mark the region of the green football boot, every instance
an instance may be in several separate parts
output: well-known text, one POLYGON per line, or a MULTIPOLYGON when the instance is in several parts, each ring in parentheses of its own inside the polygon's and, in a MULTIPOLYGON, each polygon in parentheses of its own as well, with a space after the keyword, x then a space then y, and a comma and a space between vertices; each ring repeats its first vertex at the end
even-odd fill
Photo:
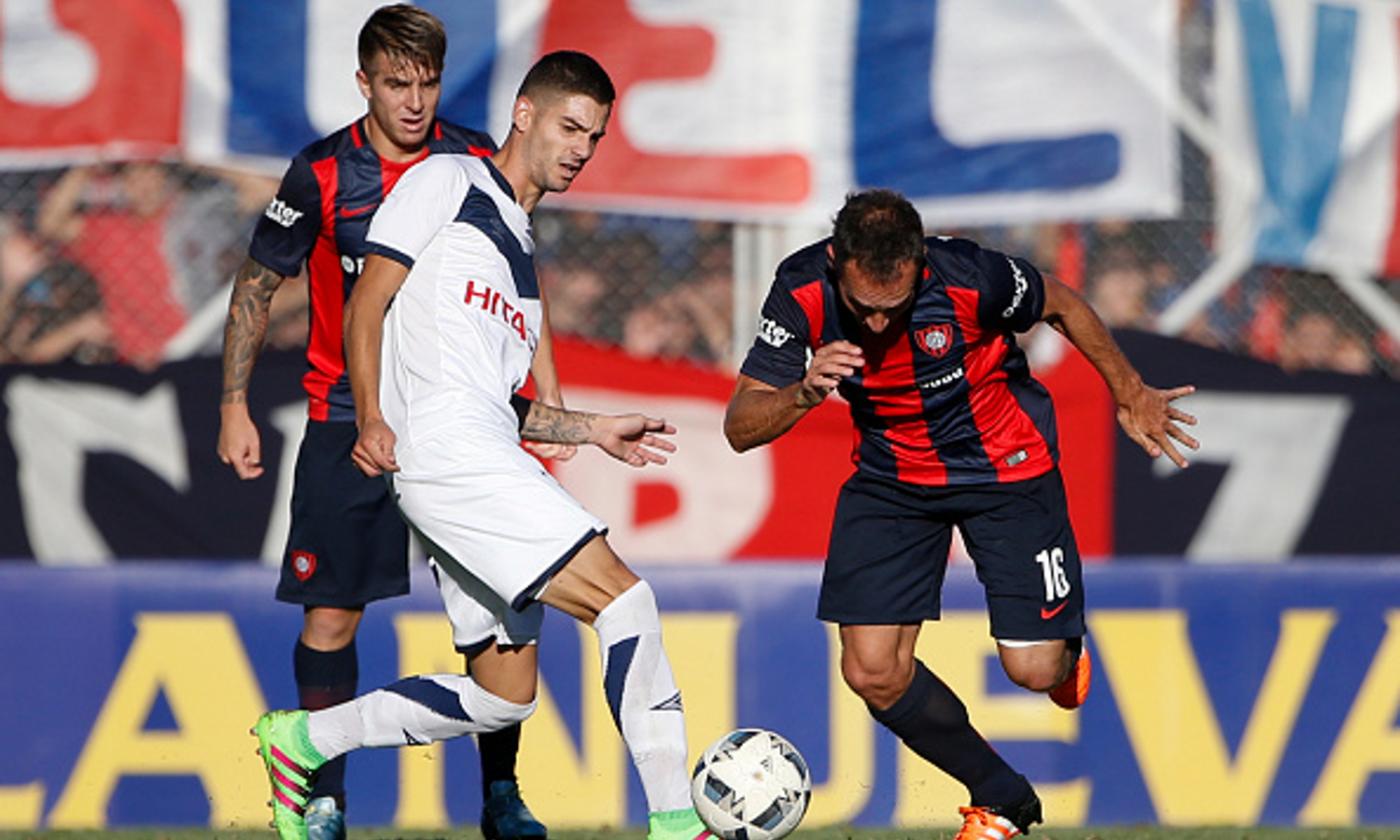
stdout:
POLYGON ((251 731, 259 740, 258 751, 268 775, 272 796, 273 826, 282 840, 307 840, 308 836, 304 817, 311 786, 311 776, 326 760, 310 742, 307 725, 308 713, 303 710, 269 712, 261 716, 251 731))
POLYGON ((714 836, 699 817, 693 807, 672 811, 650 813, 648 824, 648 840, 705 840, 714 836))

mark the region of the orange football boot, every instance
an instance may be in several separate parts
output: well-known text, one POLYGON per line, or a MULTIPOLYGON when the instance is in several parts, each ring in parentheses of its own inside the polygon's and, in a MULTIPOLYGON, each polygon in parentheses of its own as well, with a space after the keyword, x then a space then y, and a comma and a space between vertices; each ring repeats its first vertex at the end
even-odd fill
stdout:
POLYGON ((1075 665, 1064 681, 1049 692, 1050 699, 1059 707, 1069 710, 1078 709, 1089 695, 1092 679, 1092 666, 1088 646, 1084 643, 1075 665))

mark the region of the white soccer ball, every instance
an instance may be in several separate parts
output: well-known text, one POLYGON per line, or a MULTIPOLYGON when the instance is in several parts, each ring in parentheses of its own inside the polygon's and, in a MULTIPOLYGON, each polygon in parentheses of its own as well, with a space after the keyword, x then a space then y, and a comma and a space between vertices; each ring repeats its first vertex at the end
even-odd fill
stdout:
POLYGON ((739 729, 720 738, 701 755, 692 777, 692 798, 698 814, 712 832, 725 840, 778 840, 793 831, 805 814, 811 795, 810 772, 804 759, 791 743, 776 733, 761 729, 739 729))

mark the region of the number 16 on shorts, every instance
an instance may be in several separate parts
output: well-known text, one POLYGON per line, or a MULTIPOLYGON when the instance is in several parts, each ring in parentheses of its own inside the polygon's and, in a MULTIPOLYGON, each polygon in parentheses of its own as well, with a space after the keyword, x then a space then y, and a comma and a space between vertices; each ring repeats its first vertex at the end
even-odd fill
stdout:
POLYGON ((1041 566, 1045 591, 1045 602, 1050 603, 1067 598, 1071 588, 1069 580, 1064 569, 1064 553, 1061 547, 1057 546, 1049 549, 1040 551, 1035 558, 1036 562, 1041 566))

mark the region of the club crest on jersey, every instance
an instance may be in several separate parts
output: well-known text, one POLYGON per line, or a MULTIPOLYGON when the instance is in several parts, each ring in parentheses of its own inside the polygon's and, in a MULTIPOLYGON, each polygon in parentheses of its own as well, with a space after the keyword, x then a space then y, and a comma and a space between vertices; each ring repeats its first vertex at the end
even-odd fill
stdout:
POLYGON ((292 571, 299 581, 305 582, 315 573, 317 566, 317 558, 314 553, 300 550, 293 550, 290 555, 292 571))
POLYGON ((952 345, 952 326, 948 324, 934 324, 920 329, 915 332, 916 342, 921 350, 936 358, 944 356, 952 345))

